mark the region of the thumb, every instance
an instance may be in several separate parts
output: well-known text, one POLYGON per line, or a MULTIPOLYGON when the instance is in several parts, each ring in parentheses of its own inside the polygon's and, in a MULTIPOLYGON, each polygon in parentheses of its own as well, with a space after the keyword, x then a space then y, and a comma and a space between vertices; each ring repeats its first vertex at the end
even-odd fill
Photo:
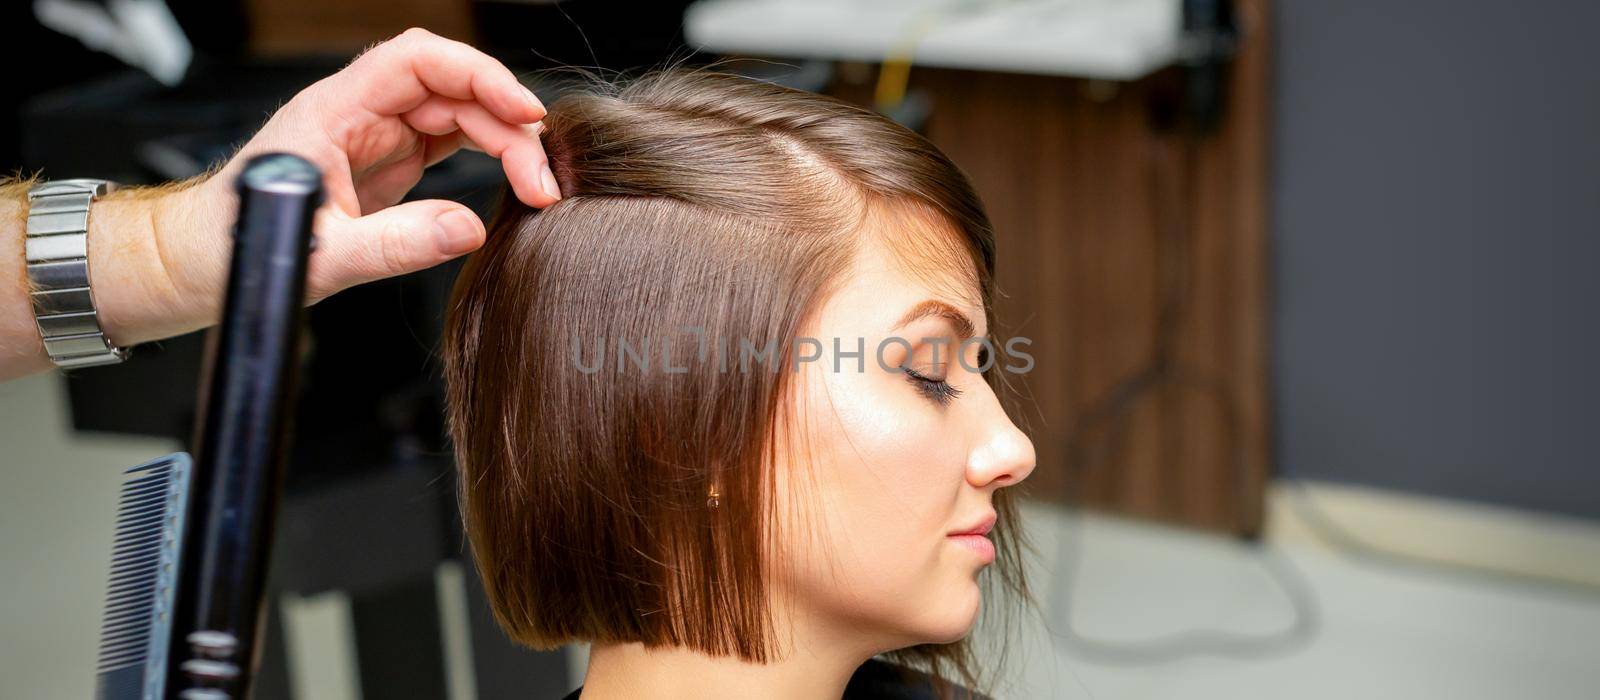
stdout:
POLYGON ((429 268, 478 248, 485 239, 485 226, 471 210, 460 204, 442 200, 426 200, 400 204, 364 216, 352 218, 333 207, 325 207, 317 213, 317 242, 309 264, 307 284, 308 303, 313 303, 352 286, 429 268))

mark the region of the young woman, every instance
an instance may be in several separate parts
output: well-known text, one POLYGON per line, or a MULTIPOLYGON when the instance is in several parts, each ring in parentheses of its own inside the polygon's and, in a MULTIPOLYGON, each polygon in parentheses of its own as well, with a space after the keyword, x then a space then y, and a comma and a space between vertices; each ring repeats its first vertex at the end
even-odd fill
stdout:
POLYGON ((450 425, 460 470, 464 517, 477 564, 500 623, 515 640, 537 648, 591 642, 581 698, 736 698, 959 697, 981 681, 979 664, 965 640, 980 615, 984 593, 1025 598, 1009 491, 1034 468, 1034 447, 1005 414, 995 391, 1010 370, 1008 345, 992 337, 993 235, 966 177, 926 140, 882 117, 828 98, 714 72, 670 71, 615 86, 595 85, 552 104, 542 137, 563 199, 540 211, 509 199, 457 282, 445 333, 450 425))

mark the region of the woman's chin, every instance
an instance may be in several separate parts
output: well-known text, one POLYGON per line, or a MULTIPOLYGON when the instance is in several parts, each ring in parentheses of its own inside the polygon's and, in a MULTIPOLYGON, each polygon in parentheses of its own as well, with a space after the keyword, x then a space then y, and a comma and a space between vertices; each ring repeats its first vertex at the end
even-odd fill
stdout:
POLYGON ((928 607, 928 617, 925 621, 924 631, 929 643, 950 643, 958 641, 968 636, 976 623, 981 610, 982 600, 981 592, 976 583, 969 582, 959 594, 952 594, 939 604, 928 607))

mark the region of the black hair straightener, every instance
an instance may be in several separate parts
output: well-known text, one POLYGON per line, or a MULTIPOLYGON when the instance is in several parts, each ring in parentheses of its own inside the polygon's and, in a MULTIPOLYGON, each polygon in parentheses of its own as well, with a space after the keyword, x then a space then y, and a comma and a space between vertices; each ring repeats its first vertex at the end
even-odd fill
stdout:
POLYGON ((220 700, 248 698, 259 659, 258 633, 273 527, 283 482, 285 450, 291 425, 308 260, 313 244, 311 220, 323 197, 321 171, 304 158, 276 152, 251 158, 238 179, 239 204, 228 287, 220 324, 209 332, 202 373, 193 446, 195 456, 181 451, 128 469, 121 492, 101 642, 96 696, 102 700, 220 700))

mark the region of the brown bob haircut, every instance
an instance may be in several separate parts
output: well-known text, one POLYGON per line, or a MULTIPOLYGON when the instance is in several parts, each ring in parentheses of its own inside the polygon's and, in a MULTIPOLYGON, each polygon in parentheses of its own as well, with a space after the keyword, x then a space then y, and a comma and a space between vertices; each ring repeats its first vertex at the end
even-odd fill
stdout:
MULTIPOLYGON (((831 98, 712 71, 673 69, 617 83, 590 79, 552 104, 541 136, 564 199, 539 212, 506 195, 482 248, 469 257, 452 293, 443 350, 448 393, 448 423, 458 464, 463 515, 475 560, 499 623, 516 642, 545 650, 571 641, 638 642, 765 662, 774 658, 767 547, 773 546, 772 469, 777 432, 794 371, 719 371, 715 363, 689 363, 685 373, 643 372, 625 361, 585 373, 575 363, 578 340, 682 337, 687 327, 706 338, 749 339, 757 349, 773 343, 788 368, 795 339, 853 259, 870 219, 886 214, 933 225, 898 228, 942 231, 942 241, 922 241, 924 264, 941 264, 979 294, 992 329, 993 233, 967 177, 927 140, 883 117, 831 98), (707 493, 720 492, 719 507, 708 508, 707 493)), ((1010 497, 996 493, 998 560, 983 576, 987 591, 1026 600, 1010 497)), ((889 657, 931 671, 941 688, 952 675, 979 686, 972 650, 962 641, 896 650, 889 657)))

